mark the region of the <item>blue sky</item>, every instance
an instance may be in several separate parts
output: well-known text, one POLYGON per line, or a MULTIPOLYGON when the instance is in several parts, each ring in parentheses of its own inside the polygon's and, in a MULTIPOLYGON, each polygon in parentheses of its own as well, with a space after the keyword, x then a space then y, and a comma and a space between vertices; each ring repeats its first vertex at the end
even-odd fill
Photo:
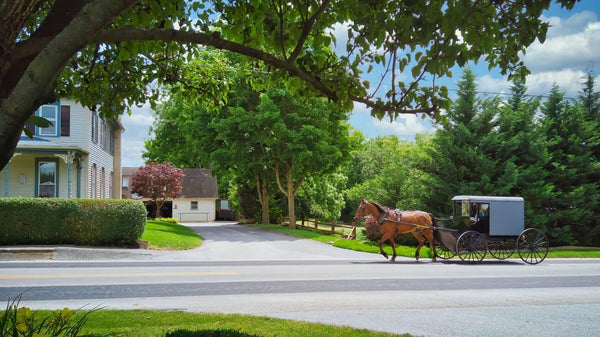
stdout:
MULTIPOLYGON (((559 6, 553 5, 544 15, 551 25, 544 44, 535 43, 529 47, 523 60, 532 73, 527 79, 528 93, 534 95, 546 95, 555 82, 567 97, 575 98, 582 87, 582 77, 591 69, 596 76, 597 91, 600 91, 600 20, 600 0, 584 0, 574 6, 572 11, 560 10, 559 6)), ((350 120, 353 127, 360 130, 368 137, 395 135, 402 139, 412 140, 417 133, 431 132, 432 128, 430 120, 413 115, 402 115, 392 122, 387 119, 380 121, 370 115, 370 111, 362 104, 355 104, 350 120)), ((148 130, 154 119, 152 111, 147 105, 140 108, 132 107, 132 116, 123 116, 122 121, 126 130, 123 135, 122 156, 123 166, 140 166, 144 164, 141 155, 144 150, 144 141, 151 137, 148 130)), ((489 72, 486 64, 481 62, 469 66, 475 73, 478 92, 499 93, 507 93, 510 83, 496 71, 489 72)), ((453 69, 453 78, 445 81, 452 95, 461 74, 461 69, 453 69)))

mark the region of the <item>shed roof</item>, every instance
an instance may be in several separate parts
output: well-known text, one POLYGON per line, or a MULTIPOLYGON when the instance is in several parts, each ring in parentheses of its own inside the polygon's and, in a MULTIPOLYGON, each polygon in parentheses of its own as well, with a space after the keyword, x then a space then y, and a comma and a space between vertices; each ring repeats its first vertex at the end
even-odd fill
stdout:
POLYGON ((210 169, 200 168, 188 168, 184 169, 183 168, 184 176, 182 183, 183 187, 183 192, 180 198, 212 198, 216 199, 218 197, 217 180, 211 173, 210 169))

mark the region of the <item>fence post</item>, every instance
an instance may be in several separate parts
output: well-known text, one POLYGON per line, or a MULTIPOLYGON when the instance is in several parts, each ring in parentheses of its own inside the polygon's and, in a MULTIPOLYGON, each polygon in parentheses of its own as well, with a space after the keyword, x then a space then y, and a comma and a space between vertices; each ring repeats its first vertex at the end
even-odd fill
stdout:
POLYGON ((331 225, 331 234, 335 234, 335 229, 336 221, 334 220, 332 220, 331 225))
POLYGON ((318 218, 315 218, 314 223, 314 228, 317 229, 318 229, 318 218))
POLYGON ((305 221, 304 214, 302 214, 301 221, 301 227, 304 227, 305 225, 305 221))

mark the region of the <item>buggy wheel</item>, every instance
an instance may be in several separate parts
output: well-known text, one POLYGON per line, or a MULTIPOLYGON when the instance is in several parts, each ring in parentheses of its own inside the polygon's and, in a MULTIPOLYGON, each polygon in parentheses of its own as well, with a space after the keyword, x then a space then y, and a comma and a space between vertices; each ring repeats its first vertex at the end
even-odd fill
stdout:
POLYGON ((523 231, 517 240, 517 248, 520 258, 525 262, 529 264, 537 264, 542 262, 547 256, 549 248, 549 242, 547 236, 540 230, 536 228, 530 228, 523 231))
POLYGON ((439 257, 445 260, 447 260, 453 258, 456 254, 456 252, 447 248, 443 243, 438 243, 438 245, 436 247, 436 251, 439 257))
POLYGON ((515 252, 516 245, 514 241, 514 237, 510 238, 503 238, 500 240, 491 240, 488 244, 488 248, 489 252, 493 257, 497 259, 502 260, 509 258, 515 252))
POLYGON ((487 252, 487 243, 485 238, 479 233, 475 231, 467 231, 461 235, 458 239, 457 244, 457 252, 462 261, 473 262, 477 262, 482 261, 485 256, 487 252))

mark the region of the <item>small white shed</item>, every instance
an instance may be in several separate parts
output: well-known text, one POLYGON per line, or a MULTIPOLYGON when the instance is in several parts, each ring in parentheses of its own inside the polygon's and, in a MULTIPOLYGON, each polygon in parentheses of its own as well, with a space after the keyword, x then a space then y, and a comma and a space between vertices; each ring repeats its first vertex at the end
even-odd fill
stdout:
POLYGON ((217 186, 217 181, 216 177, 212 176, 210 169, 198 168, 183 169, 184 177, 182 182, 183 188, 183 192, 181 196, 173 200, 172 212, 172 216, 182 222, 206 222, 215 220, 216 212, 216 206, 215 201, 218 197, 217 186))

